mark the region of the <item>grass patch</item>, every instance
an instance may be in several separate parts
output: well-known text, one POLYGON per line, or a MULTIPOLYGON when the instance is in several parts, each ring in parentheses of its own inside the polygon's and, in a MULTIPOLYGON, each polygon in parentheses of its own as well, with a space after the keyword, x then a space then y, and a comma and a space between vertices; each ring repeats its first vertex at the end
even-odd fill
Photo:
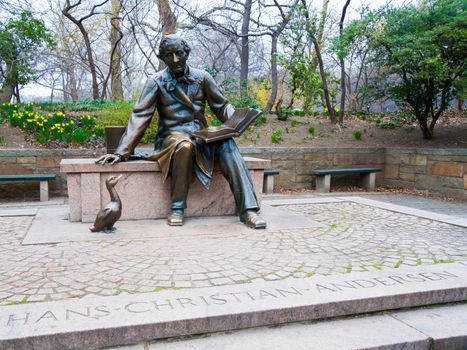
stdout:
POLYGON ((446 259, 434 259, 433 262, 435 264, 439 264, 454 263, 455 261, 456 260, 446 259))

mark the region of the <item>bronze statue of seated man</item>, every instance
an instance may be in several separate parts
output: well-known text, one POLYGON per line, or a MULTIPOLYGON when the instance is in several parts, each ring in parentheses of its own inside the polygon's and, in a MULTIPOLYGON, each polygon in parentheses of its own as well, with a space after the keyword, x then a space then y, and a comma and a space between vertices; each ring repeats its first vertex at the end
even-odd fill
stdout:
POLYGON ((183 225, 188 191, 193 173, 206 189, 210 188, 214 164, 217 162, 233 193, 240 220, 248 226, 257 229, 266 227, 266 222, 257 214, 259 207, 247 167, 234 140, 230 139, 207 143, 192 136, 192 132, 207 127, 205 112, 206 101, 218 119, 225 123, 234 112, 234 108, 229 103, 212 77, 205 71, 193 68, 186 64, 191 49, 185 40, 175 35, 167 35, 160 43, 158 57, 168 66, 148 79, 141 95, 134 107, 125 132, 115 153, 102 156, 97 162, 114 164, 121 161, 127 161, 144 134, 156 110, 159 117, 154 152, 144 159, 159 161, 164 181, 169 177, 171 182, 171 211, 166 220, 169 225, 183 225))

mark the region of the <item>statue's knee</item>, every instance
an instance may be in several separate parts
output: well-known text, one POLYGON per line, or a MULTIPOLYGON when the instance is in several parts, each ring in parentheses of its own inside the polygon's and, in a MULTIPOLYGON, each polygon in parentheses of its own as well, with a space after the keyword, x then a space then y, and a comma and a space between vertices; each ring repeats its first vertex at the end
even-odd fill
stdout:
POLYGON ((189 155, 193 154, 194 150, 194 146, 191 142, 187 141, 183 141, 177 146, 176 153, 181 153, 185 155, 189 155))

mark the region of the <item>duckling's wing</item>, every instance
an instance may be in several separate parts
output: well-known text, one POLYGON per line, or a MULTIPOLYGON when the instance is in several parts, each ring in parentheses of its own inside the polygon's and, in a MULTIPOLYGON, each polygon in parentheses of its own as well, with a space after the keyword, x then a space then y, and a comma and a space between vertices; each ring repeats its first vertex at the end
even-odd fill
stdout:
POLYGON ((103 222, 104 224, 104 219, 108 217, 111 211, 111 209, 107 207, 106 207, 99 211, 97 215, 94 223, 94 227, 102 226, 103 222))

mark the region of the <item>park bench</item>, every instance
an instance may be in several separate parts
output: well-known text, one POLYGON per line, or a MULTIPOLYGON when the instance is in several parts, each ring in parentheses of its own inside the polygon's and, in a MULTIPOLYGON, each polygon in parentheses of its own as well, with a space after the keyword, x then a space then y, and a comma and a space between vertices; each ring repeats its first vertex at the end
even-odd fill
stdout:
POLYGON ((264 170, 263 189, 263 193, 273 193, 274 183, 274 175, 278 175, 279 171, 275 169, 266 169, 264 170))
POLYGON ((323 193, 330 191, 331 175, 340 175, 353 174, 357 173, 360 174, 360 186, 368 191, 373 191, 375 187, 375 173, 384 170, 381 168, 350 168, 346 169, 326 169, 312 170, 311 174, 316 176, 316 191, 323 193))
POLYGON ((0 175, 0 181, 40 181, 40 201, 49 201, 49 194, 48 181, 56 179, 56 174, 28 174, 26 175, 0 175))

